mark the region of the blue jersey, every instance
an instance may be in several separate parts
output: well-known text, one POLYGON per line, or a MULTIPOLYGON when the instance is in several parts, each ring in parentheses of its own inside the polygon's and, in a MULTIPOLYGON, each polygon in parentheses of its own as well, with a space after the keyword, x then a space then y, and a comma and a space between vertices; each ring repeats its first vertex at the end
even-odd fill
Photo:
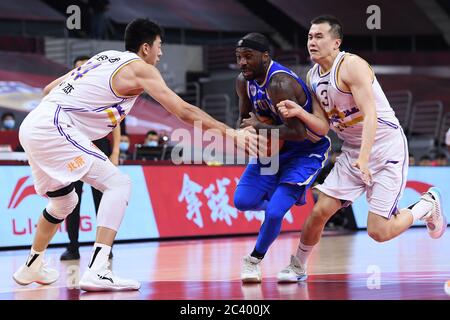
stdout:
MULTIPOLYGON (((303 107, 307 112, 312 113, 312 100, 311 95, 306 85, 293 71, 272 60, 268 69, 264 82, 260 85, 254 80, 247 81, 247 93, 252 105, 253 113, 260 116, 273 118, 275 125, 280 125, 284 123, 278 114, 275 106, 272 102, 267 92, 267 87, 273 75, 280 73, 284 73, 294 78, 304 90, 307 100, 303 107)), ((280 152, 280 156, 282 156, 286 153, 295 153, 299 152, 303 154, 313 152, 320 153, 327 152, 330 142, 328 138, 323 136, 319 136, 307 128, 306 128, 309 139, 305 139, 304 141, 285 141, 282 149, 280 152)))

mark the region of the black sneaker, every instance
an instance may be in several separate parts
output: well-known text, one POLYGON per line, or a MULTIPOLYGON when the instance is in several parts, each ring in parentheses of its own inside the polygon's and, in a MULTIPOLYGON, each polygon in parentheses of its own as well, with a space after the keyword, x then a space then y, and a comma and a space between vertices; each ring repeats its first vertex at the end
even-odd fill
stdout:
POLYGON ((60 258, 61 261, 74 260, 78 260, 80 259, 80 255, 78 250, 74 251, 69 251, 71 250, 65 249, 67 250, 63 252, 60 258))

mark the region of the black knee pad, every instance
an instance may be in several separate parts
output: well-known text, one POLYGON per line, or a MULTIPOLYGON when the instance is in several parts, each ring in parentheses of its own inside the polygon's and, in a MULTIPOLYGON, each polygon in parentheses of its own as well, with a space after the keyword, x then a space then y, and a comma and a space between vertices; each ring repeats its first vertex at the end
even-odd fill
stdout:
POLYGON ((68 194, 73 191, 75 187, 74 183, 71 183, 71 184, 67 186, 62 188, 55 191, 49 192, 46 193, 47 196, 53 198, 63 196, 68 194))
POLYGON ((43 217, 49 222, 53 224, 58 224, 62 222, 73 210, 78 202, 78 197, 74 189, 74 183, 72 183, 65 187, 55 191, 47 192, 47 196, 49 197, 49 203, 43 211, 43 217))

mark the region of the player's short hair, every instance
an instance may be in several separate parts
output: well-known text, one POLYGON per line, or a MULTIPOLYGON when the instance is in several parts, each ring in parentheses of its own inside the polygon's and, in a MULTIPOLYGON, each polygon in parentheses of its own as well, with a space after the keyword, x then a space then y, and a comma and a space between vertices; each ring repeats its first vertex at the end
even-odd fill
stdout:
POLYGON ((148 19, 139 18, 130 22, 127 26, 125 30, 125 34, 124 38, 125 42, 125 50, 137 53, 141 45, 145 43, 153 44, 157 36, 163 37, 163 31, 161 27, 148 19))
POLYGON ((264 35, 260 33, 249 33, 240 39, 237 44, 237 47, 246 47, 262 52, 268 51, 269 52, 270 47, 270 43, 267 37, 264 35))
POLYGON ((311 21, 311 25, 314 24, 328 23, 329 24, 331 28, 330 32, 335 35, 336 38, 343 40, 343 27, 340 21, 335 17, 331 15, 322 15, 315 18, 311 21))
POLYGON ((87 60, 91 59, 90 58, 90 57, 86 55, 80 55, 82 56, 78 56, 74 59, 73 64, 75 66, 77 62, 87 60))

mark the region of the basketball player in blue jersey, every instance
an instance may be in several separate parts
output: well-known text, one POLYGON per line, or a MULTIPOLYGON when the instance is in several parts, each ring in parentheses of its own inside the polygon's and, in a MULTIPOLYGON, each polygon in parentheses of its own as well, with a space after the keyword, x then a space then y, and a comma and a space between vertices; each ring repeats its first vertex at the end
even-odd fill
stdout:
POLYGON ((265 218, 260 230, 255 247, 252 253, 244 257, 241 278, 243 282, 261 282, 260 262, 279 233, 284 215, 295 204, 304 205, 306 191, 313 182, 326 161, 330 145, 329 137, 316 135, 306 127, 297 118, 283 119, 277 112, 275 106, 280 102, 286 99, 293 100, 307 112, 313 113, 310 94, 305 84, 294 72, 272 60, 269 54, 269 44, 267 39, 263 34, 251 33, 239 40, 236 49, 236 56, 241 72, 236 81, 236 90, 239 97, 240 123, 242 127, 253 127, 258 131, 262 129, 277 130, 279 135, 279 139, 284 141, 281 149, 277 155, 279 163, 279 170, 269 175, 262 174, 263 165, 259 159, 250 163, 241 177, 234 196, 234 204, 240 211, 255 210, 265 210, 265 218), (271 119, 271 124, 257 120, 262 118, 271 119))

